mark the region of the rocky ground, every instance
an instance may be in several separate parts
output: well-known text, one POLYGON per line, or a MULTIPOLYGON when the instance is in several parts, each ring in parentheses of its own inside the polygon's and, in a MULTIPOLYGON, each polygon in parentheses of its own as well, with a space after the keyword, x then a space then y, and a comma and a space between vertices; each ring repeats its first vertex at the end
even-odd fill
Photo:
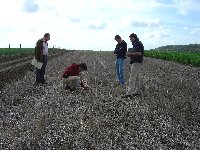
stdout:
MULTIPOLYGON (((48 62, 46 77, 49 84, 45 86, 34 86, 35 76, 34 71, 27 70, 23 75, 17 73, 16 80, 12 80, 12 83, 3 86, 0 91, 0 149, 11 149, 15 150, 20 149, 40 149, 44 150, 49 149, 95 149, 99 150, 106 149, 178 149, 200 149, 200 67, 186 66, 171 62, 149 58, 145 58, 141 74, 142 84, 142 95, 131 99, 123 99, 119 96, 125 93, 126 89, 118 86, 115 77, 115 57, 112 53, 75 51, 76 52, 66 52, 61 56, 53 58, 48 62), (73 63, 85 62, 88 66, 88 71, 85 75, 85 79, 91 87, 90 90, 70 92, 63 89, 61 77, 65 67, 73 63)), ((126 82, 128 82, 130 66, 127 58, 125 72, 126 82)))
MULTIPOLYGON (((5 85, 20 79, 24 77, 24 75, 29 69, 29 71, 33 71, 34 69, 30 62, 31 62, 33 58, 33 54, 22 54, 18 55, 12 55, 0 56, 0 80, 1 78, 0 85, 0 89, 2 89, 5 85)), ((64 50, 59 50, 61 51, 50 51, 49 54, 49 59, 62 55, 63 51, 64 50)))

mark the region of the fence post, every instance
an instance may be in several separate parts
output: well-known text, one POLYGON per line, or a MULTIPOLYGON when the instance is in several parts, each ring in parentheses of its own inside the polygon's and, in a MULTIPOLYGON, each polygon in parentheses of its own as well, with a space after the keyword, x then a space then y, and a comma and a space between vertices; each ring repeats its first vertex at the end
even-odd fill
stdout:
POLYGON ((21 43, 20 45, 20 51, 21 49, 21 43))
POLYGON ((10 43, 9 45, 9 51, 10 49, 10 43))

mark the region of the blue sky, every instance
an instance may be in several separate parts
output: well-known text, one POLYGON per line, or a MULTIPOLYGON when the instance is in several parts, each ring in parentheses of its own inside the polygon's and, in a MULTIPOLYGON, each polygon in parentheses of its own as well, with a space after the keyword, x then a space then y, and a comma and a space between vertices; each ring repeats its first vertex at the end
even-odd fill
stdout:
POLYGON ((1 20, 0 25, 0 47, 8 47, 9 42, 12 47, 19 47, 19 43, 24 47, 34 47, 37 40, 42 37, 44 33, 49 32, 51 35, 51 39, 49 42, 49 47, 55 46, 56 47, 71 49, 90 50, 108 50, 112 51, 115 48, 116 42, 113 37, 118 34, 128 43, 128 47, 132 47, 128 36, 132 33, 136 33, 144 45, 145 49, 149 49, 156 48, 160 46, 171 45, 178 45, 200 43, 200 0, 14 0, 1 1, 0 10, 0 16, 1 20))

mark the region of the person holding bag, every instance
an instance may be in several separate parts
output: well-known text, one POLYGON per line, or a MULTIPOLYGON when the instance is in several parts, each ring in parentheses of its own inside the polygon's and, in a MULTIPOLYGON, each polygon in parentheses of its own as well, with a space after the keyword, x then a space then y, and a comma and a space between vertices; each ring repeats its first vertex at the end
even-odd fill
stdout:
POLYGON ((129 84, 128 89, 126 94, 121 97, 123 98, 132 98, 132 97, 140 95, 139 91, 140 89, 140 75, 142 68, 143 59, 144 53, 144 47, 141 41, 139 41, 139 39, 135 33, 133 33, 129 36, 133 46, 133 48, 128 50, 131 50, 127 52, 126 56, 130 58, 131 69, 130 73, 129 84))
POLYGON ((42 67, 39 69, 40 68, 36 68, 36 84, 47 84, 47 83, 44 78, 45 72, 46 67, 48 58, 48 45, 47 41, 51 40, 50 39, 50 35, 49 33, 45 33, 43 37, 44 38, 39 39, 36 44, 35 49, 35 58, 38 62, 42 63, 42 67))

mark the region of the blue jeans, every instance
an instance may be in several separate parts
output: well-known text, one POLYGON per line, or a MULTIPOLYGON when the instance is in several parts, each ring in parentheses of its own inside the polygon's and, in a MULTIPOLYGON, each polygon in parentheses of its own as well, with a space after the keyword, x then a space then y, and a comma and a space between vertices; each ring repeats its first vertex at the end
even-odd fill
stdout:
POLYGON ((41 69, 37 69, 36 67, 36 82, 41 83, 45 81, 44 77, 45 73, 45 69, 47 64, 47 59, 48 61, 47 55, 43 55, 42 58, 42 62, 43 64, 41 69))
POLYGON ((124 59, 122 58, 117 58, 116 61, 116 70, 117 80, 119 81, 120 85, 124 85, 125 84, 124 77, 124 59))

